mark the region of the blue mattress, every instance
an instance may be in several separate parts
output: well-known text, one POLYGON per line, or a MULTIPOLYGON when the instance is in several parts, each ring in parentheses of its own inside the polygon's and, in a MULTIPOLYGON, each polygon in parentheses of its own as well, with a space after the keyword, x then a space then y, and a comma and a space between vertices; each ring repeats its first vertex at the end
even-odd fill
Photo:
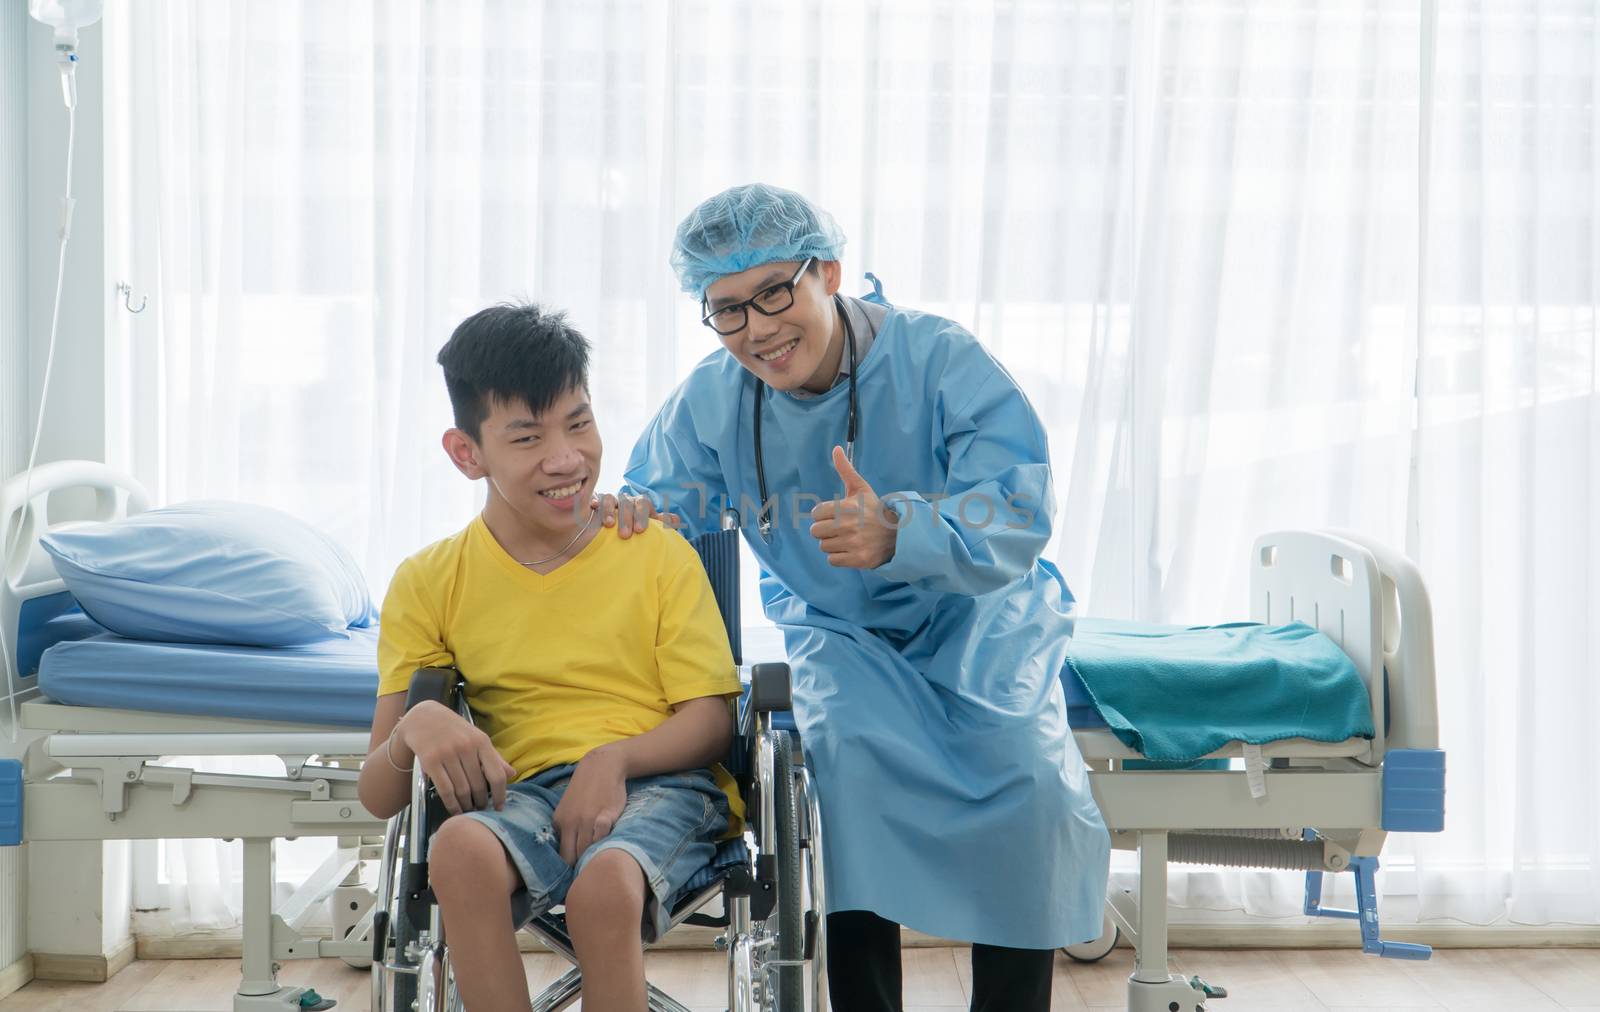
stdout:
POLYGON ((38 685, 45 696, 60 703, 178 714, 369 728, 377 692, 377 627, 350 629, 350 639, 333 639, 305 646, 270 648, 201 644, 177 644, 127 639, 106 633, 53 645, 41 656, 38 685))
POLYGON ((1245 623, 1204 627, 1180 627, 1081 619, 1069 646, 1067 667, 1062 676, 1067 695, 1069 723, 1076 729, 1107 726, 1123 743, 1153 760, 1189 762, 1234 741, 1260 744, 1296 737, 1329 743, 1374 736, 1367 688, 1351 660, 1331 639, 1302 623, 1274 626, 1245 623))
POLYGON ((43 654, 49 647, 59 642, 81 639, 108 632, 105 628, 87 617, 69 592, 58 593, 24 600, 20 608, 16 641, 18 645, 16 661, 18 673, 24 677, 36 674, 43 654))

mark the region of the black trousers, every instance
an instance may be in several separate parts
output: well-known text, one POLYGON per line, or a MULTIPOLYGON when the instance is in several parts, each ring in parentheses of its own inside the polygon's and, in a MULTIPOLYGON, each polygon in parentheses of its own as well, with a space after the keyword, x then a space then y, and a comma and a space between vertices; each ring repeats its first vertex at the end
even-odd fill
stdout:
MULTIPOLYGON (((845 911, 827 915, 827 964, 832 1012, 902 1012, 902 979, 899 925, 868 911, 845 911)), ((975 943, 972 947, 973 991, 971 1012, 1049 1012, 1055 950, 1016 949, 975 943)))

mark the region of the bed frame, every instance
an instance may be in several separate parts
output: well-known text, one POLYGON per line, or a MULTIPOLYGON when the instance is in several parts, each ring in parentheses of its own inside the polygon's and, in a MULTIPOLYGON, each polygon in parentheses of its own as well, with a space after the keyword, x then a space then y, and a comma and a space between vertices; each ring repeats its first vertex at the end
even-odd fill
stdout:
MULTIPOLYGON (((1220 989, 1171 973, 1167 956, 1166 878, 1168 861, 1305 870, 1307 876, 1306 914, 1357 919, 1365 951, 1395 958, 1427 958, 1429 949, 1380 939, 1373 874, 1389 831, 1438 831, 1443 825, 1444 766, 1438 740, 1431 611, 1422 577, 1407 558, 1350 532, 1283 531, 1265 535, 1251 549, 1251 618, 1265 623, 1307 622, 1330 636, 1352 658, 1368 689, 1376 737, 1335 743, 1291 739, 1249 750, 1233 742, 1211 757, 1244 760, 1243 769, 1162 771, 1125 769, 1124 761, 1141 758, 1104 729, 1074 732, 1115 847, 1140 853, 1139 896, 1115 894, 1108 900, 1107 931, 1130 938, 1138 952, 1127 995, 1130 1012, 1201 1009, 1220 989), (1320 906, 1321 874, 1353 871, 1360 909, 1336 912, 1320 906)), ((245 850, 244 961, 234 1012, 296 1009, 303 989, 277 983, 275 960, 334 956, 365 966, 371 897, 356 878, 359 861, 375 858, 385 824, 364 811, 355 796, 356 765, 366 753, 367 734, 340 729, 66 706, 39 699, 34 676, 14 670, 16 627, 23 601, 64 590, 37 538, 50 527, 49 496, 64 489, 88 489, 94 493, 96 520, 113 520, 145 509, 149 498, 137 482, 101 464, 72 461, 39 466, 25 498, 20 477, 0 487, 0 547, 21 527, 0 583, 0 627, 10 691, 21 695, 21 727, 28 743, 22 767, 24 838, 37 841, 166 838, 243 838, 245 850), (272 905, 272 843, 280 837, 336 836, 338 851, 286 905, 272 905), (283 777, 207 774, 153 763, 160 755, 280 755, 287 769, 283 777), (299 925, 330 894, 336 898, 334 939, 308 937, 299 925)))

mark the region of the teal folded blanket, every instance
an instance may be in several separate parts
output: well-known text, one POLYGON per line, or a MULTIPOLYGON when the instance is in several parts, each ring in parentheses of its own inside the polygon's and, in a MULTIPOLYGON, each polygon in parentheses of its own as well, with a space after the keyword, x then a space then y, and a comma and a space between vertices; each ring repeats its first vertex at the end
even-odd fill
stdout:
POLYGON ((1374 734, 1367 690, 1352 661, 1332 640, 1303 623, 1275 626, 1244 624, 1183 628, 1080 618, 1069 649, 1068 662, 1111 730, 1122 742, 1153 761, 1191 762, 1233 741, 1257 744, 1297 737, 1330 743, 1374 734))

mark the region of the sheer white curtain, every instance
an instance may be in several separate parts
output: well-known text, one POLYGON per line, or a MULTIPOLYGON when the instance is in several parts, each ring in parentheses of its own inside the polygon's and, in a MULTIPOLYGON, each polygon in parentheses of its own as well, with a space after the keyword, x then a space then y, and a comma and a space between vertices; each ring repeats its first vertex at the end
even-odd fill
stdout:
POLYGON ((1415 839, 1423 912, 1478 921, 1501 915, 1523 923, 1600 921, 1600 765, 1585 755, 1600 702, 1595 676, 1600 647, 1600 401, 1597 397, 1596 300, 1600 282, 1600 38, 1595 5, 1582 1, 1513 5, 1443 0, 1440 5, 1423 348, 1417 554, 1431 580, 1441 655, 1440 719, 1450 745, 1449 833, 1415 839))
MULTIPOLYGON (((1343 526, 1403 545, 1413 399, 1417 249, 1419 12, 1415 4, 1180 4, 1140 7, 1132 42, 1128 145, 1129 265, 1108 301, 1129 307, 1119 324, 1066 342, 1093 349, 1073 379, 1084 395, 1040 400, 1049 411, 1063 493, 1061 567, 1081 589, 1087 613, 1161 622, 1213 622, 1248 613, 1248 550, 1257 534, 1287 527, 1343 526)), ((1301 912, 1304 875, 1187 867, 1171 876, 1170 896, 1177 904, 1282 916, 1301 912)), ((1347 881, 1332 879, 1330 902, 1351 906, 1347 881)), ((1119 854, 1117 881, 1132 886, 1134 862, 1119 854)))
MULTIPOLYGON (((463 524, 478 500, 436 447, 449 411, 432 357, 461 317, 489 302, 523 295, 564 306, 595 343, 594 390, 613 483, 634 436, 684 370, 714 346, 665 266, 673 224, 697 200, 727 185, 759 178, 805 191, 834 212, 849 236, 847 278, 873 269, 891 300, 949 315, 972 327, 1020 379, 1051 430, 1059 500, 1055 555, 1088 613, 1162 621, 1235 619, 1246 610, 1246 550, 1254 535, 1277 526, 1351 526, 1411 550, 1436 593, 1442 716, 1451 765, 1450 831, 1391 846, 1386 889, 1414 896, 1416 914, 1486 921, 1600 920, 1597 779, 1582 733, 1596 702, 1586 676, 1596 654, 1594 271, 1596 24, 1585 2, 1482 8, 1443 0, 1425 47, 1420 2, 959 2, 254 3, 166 1, 126 5, 108 17, 109 245, 117 274, 151 293, 150 309, 109 334, 114 456, 167 500, 223 495, 289 508, 340 537, 363 560, 376 593, 402 556, 463 524), (1429 172, 1418 157, 1425 66, 1433 67, 1429 172)), ((1172 878, 1178 902, 1280 916, 1299 910, 1295 876, 1195 869, 1172 878)))

